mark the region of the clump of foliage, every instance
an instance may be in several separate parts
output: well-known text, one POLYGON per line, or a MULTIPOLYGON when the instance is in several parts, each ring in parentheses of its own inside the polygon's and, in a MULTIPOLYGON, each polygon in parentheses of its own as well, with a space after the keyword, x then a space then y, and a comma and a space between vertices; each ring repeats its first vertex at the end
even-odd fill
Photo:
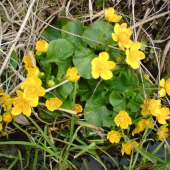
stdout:
MULTIPOLYGON (((1 92, 1 103, 2 111, 0 117, 0 130, 3 131, 5 125, 13 120, 16 127, 15 118, 24 114, 38 129, 50 146, 50 150, 46 149, 44 150, 59 160, 56 166, 60 169, 71 164, 68 158, 70 151, 75 149, 82 150, 74 157, 76 158, 87 151, 92 155, 105 167, 100 160, 95 151, 98 147, 95 140, 88 146, 83 140, 79 139, 77 134, 81 127, 95 128, 103 131, 104 136, 101 140, 99 134, 95 139, 99 139, 103 142, 108 140, 114 145, 121 149, 122 155, 136 154, 134 161, 130 163, 130 168, 141 166, 136 164, 137 158, 139 154, 146 159, 142 163, 152 162, 155 166, 159 166, 158 161, 166 164, 165 161, 144 150, 143 146, 147 139, 147 134, 150 128, 155 134, 154 140, 163 141, 169 136, 168 123, 170 116, 169 108, 161 104, 161 98, 170 94, 170 84, 168 76, 160 81, 161 90, 158 85, 150 85, 149 76, 139 71, 140 67, 140 62, 145 58, 145 54, 141 51, 142 45, 140 42, 134 42, 130 39, 133 32, 125 23, 118 24, 121 22, 122 16, 116 15, 113 8, 105 9, 105 17, 106 21, 97 21, 85 27, 81 22, 72 22, 66 19, 62 19, 54 25, 55 31, 48 28, 43 32, 44 40, 37 41, 35 50, 28 51, 28 55, 23 57, 24 66, 26 71, 26 76, 24 81, 20 85, 19 90, 16 90, 16 96, 11 96, 1 92), (66 150, 66 155, 55 148, 55 141, 53 144, 30 116, 36 110, 40 119, 46 121, 64 117, 71 114, 71 118, 68 135, 58 131, 60 137, 64 137, 64 141, 67 145, 66 150), (159 131, 155 126, 157 120, 160 125, 159 131), (76 139, 82 146, 73 144, 76 139), (76 124, 80 126, 75 130, 76 124), (110 24, 113 21, 115 25, 110 24)), ((42 143, 40 142, 33 147, 41 148, 42 143)), ((16 55, 18 51, 13 51, 16 55)), ((87 139, 90 135, 86 134, 87 139)), ((60 139, 53 139, 60 141, 60 139)))

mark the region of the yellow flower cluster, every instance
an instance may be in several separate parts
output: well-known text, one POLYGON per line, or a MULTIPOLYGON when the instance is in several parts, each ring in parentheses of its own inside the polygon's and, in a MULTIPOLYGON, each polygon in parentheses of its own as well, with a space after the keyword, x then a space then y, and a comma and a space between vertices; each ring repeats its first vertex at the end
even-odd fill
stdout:
MULTIPOLYGON (((134 69, 140 68, 139 67, 139 61, 145 58, 145 54, 139 50, 141 47, 141 43, 137 42, 138 43, 134 43, 130 38, 133 32, 130 28, 127 28, 127 24, 125 23, 120 24, 116 23, 114 27, 114 33, 111 34, 113 40, 119 43, 118 44, 118 45, 121 50, 125 51, 126 55, 126 60, 127 64, 128 64, 134 69)), ((117 16, 114 12, 114 9, 112 8, 110 8, 105 10, 105 19, 109 21, 110 22, 117 22, 122 18, 121 16, 117 16)))
POLYGON ((162 87, 159 92, 160 97, 164 97, 166 94, 167 93, 170 97, 170 78, 165 81, 164 77, 162 80, 161 78, 160 85, 162 87))
POLYGON ((154 125, 153 121, 149 118, 147 119, 140 119, 137 124, 135 129, 132 131, 132 136, 134 136, 134 135, 143 131, 148 127, 150 129, 151 129, 155 126, 154 125))
MULTIPOLYGON (((165 138, 168 136, 168 135, 164 133, 167 132, 168 132, 168 127, 167 129, 165 125, 167 124, 166 120, 170 119, 170 113, 169 108, 165 107, 161 107, 161 100, 147 99, 145 99, 143 104, 140 106, 142 108, 141 113, 144 117, 149 116, 147 115, 151 115, 155 116, 160 124, 163 124, 160 129, 165 138)), ((137 130, 135 130, 131 133, 133 134, 137 133, 137 130)), ((158 131, 159 139, 161 140, 163 139, 159 136, 161 135, 158 131)), ((139 132, 139 127, 138 130, 139 132)))

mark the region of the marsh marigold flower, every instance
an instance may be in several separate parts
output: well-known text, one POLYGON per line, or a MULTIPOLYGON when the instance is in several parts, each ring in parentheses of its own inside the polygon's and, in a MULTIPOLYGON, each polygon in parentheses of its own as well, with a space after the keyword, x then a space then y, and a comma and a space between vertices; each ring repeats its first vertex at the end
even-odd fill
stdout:
POLYGON ((36 66, 32 67, 34 68, 28 68, 28 72, 27 77, 38 77, 40 73, 39 68, 36 66))
POLYGON ((166 124, 167 123, 166 120, 168 120, 170 117, 170 115, 169 108, 165 107, 163 107, 160 109, 161 111, 160 110, 161 114, 160 114, 156 117, 159 123, 162 124, 166 124))
POLYGON ((49 47, 49 44, 44 40, 40 40, 42 41, 38 41, 36 44, 36 47, 35 47, 37 51, 42 52, 47 52, 49 47))
POLYGON ((22 113, 28 117, 31 115, 31 109, 29 101, 23 97, 23 93, 21 91, 18 90, 16 91, 17 95, 19 96, 13 99, 13 103, 14 107, 12 109, 11 114, 15 116, 20 114, 22 113))
POLYGON ((131 118, 130 118, 128 113, 125 111, 123 110, 119 112, 119 113, 114 119, 115 122, 118 127, 120 126, 122 129, 127 129, 129 124, 130 126, 132 123, 131 118))
POLYGON ((114 8, 109 8, 105 10, 105 19, 109 21, 110 22, 118 22, 122 17, 123 16, 119 16, 115 14, 114 8))
MULTIPOLYGON (((75 104, 74 108, 75 106, 74 110, 78 113, 82 112, 83 109, 81 105, 79 104, 75 104)), ((73 110, 72 106, 70 109, 71 110, 73 110)))
MULTIPOLYGON (((122 147, 121 152, 123 156, 125 152, 127 154, 130 155, 131 152, 134 147, 132 145, 129 141, 125 143, 122 143, 122 147)), ((132 141, 138 148, 139 145, 140 144, 135 141, 132 141)))
POLYGON ((107 134, 107 140, 108 138, 110 142, 113 143, 119 143, 122 136, 121 133, 113 130, 111 131, 107 134))
POLYGON ((170 97, 170 78, 165 81, 164 77, 162 80, 161 78, 160 85, 162 87, 159 92, 160 97, 164 97, 166 94, 167 93, 170 97))
POLYGON ((8 122, 8 123, 12 121, 12 117, 13 117, 11 113, 9 112, 5 112, 3 115, 3 120, 4 122, 8 122))
POLYGON ((157 100, 151 99, 147 100, 149 99, 145 99, 144 102, 145 103, 139 106, 142 108, 141 113, 143 116, 147 116, 147 115, 151 114, 155 116, 158 116, 161 112, 160 107, 161 109, 161 100, 157 100))
POLYGON ((126 60, 127 64, 128 64, 134 69, 140 68, 139 67, 140 64, 139 61, 145 58, 145 54, 143 52, 139 51, 140 47, 141 47, 141 43, 137 42, 138 43, 131 43, 133 44, 130 49, 127 49, 126 52, 126 60))
POLYGON ((132 132, 132 135, 133 137, 136 133, 140 133, 141 132, 146 128, 145 119, 140 119, 137 124, 136 127, 132 132))
POLYGON ((74 82, 79 81, 77 80, 81 77, 78 75, 77 76, 78 72, 78 71, 76 67, 71 67, 73 68, 69 68, 66 73, 66 76, 67 80, 72 81, 70 82, 74 82))
POLYGON ((112 72, 110 70, 115 68, 116 64, 112 61, 108 61, 109 57, 108 53, 104 52, 102 52, 98 55, 100 56, 95 58, 91 61, 92 71, 92 76, 95 80, 96 79, 100 76, 102 79, 107 80, 112 78, 113 76, 112 72))
POLYGON ((158 131, 157 130, 157 135, 160 137, 158 139, 162 141, 163 141, 163 137, 162 136, 163 134, 164 138, 167 138, 169 136, 169 132, 168 127, 167 129, 168 124, 165 124, 159 127, 159 128, 161 132, 161 133, 158 131), (160 134, 162 133, 162 135, 160 134))
POLYGON ((21 88, 24 89, 24 93, 23 97, 28 100, 30 101, 31 106, 36 107, 38 104, 39 96, 44 96, 45 94, 45 89, 41 86, 42 84, 41 80, 37 77, 31 77, 27 79, 21 84, 21 88))
POLYGON ((112 33, 112 37, 114 41, 118 42, 119 48, 124 51, 126 47, 127 48, 130 48, 132 43, 132 40, 131 42, 130 37, 132 34, 133 33, 131 29, 127 28, 127 24, 125 23, 124 23, 120 25, 117 22, 116 25, 114 27, 114 33, 112 33))
POLYGON ((52 111, 56 110, 62 105, 62 101, 57 98, 51 98, 46 101, 46 105, 48 109, 48 110, 52 111))
POLYGON ((1 106, 5 109, 3 110, 6 111, 10 109, 12 105, 13 101, 13 100, 10 96, 10 95, 4 93, 0 93, 0 97, 1 95, 0 100, 4 101, 3 102, 1 106))
POLYGON ((32 52, 34 51, 29 51, 27 55, 28 56, 24 56, 23 59, 24 64, 25 62, 25 67, 28 71, 28 69, 33 67, 33 63, 34 62, 35 64, 36 62, 35 57, 34 60, 32 63, 31 56, 30 58, 29 53, 31 52, 34 57, 34 52, 32 52))

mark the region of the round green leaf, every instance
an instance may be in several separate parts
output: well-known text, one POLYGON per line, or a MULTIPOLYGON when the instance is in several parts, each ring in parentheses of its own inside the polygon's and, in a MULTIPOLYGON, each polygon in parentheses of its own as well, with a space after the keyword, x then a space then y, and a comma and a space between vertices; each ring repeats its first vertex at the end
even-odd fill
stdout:
POLYGON ((69 33, 63 32, 61 32, 62 38, 67 40, 73 44, 73 46, 77 47, 81 44, 83 43, 82 38, 76 37, 78 36, 73 35, 74 34, 79 35, 81 36, 83 33, 84 32, 83 23, 77 22, 69 22, 61 28, 63 29, 61 30, 64 30, 68 32, 70 32, 70 35, 69 33), (71 33, 74 33, 72 34, 71 33))
POLYGON ((65 59, 69 57, 73 54, 74 50, 74 49, 71 43, 68 41, 64 39, 57 39, 59 40, 54 40, 49 43, 49 48, 47 52, 47 57, 42 59, 41 61, 43 66, 47 66, 50 63, 54 63, 58 64, 60 61, 65 59))
MULTIPOLYGON (((103 43, 108 45, 113 43, 114 42, 111 37, 111 33, 113 32, 113 27, 107 23, 103 21, 97 21, 95 22, 88 27, 84 32, 82 36, 87 38, 90 39, 97 41, 99 41, 103 43)), ((90 45, 91 48, 95 48, 96 46, 96 42, 91 41, 86 39, 83 39, 83 41, 90 45)))
POLYGON ((79 49, 75 51, 75 55, 73 57, 73 62, 76 67, 78 70, 78 74, 82 77, 86 79, 90 79, 91 77, 91 62, 92 60, 95 56, 89 49, 82 47, 80 48, 79 49))
POLYGON ((109 119, 109 116, 112 115, 112 112, 108 110, 105 104, 105 96, 103 92, 102 94, 101 94, 97 96, 94 97, 96 97, 95 99, 90 101, 91 100, 87 101, 84 111, 85 112, 84 116, 86 121, 91 124, 96 126, 109 127, 113 125, 113 120, 109 119))

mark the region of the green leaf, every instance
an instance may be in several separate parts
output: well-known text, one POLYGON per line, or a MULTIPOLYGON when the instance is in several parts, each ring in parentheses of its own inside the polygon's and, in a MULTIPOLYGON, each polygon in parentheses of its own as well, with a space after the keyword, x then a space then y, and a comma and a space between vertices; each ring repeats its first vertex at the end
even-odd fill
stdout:
POLYGON ((57 29, 57 24, 55 24, 51 26, 54 26, 52 27, 50 26, 48 26, 48 28, 43 31, 42 36, 49 41, 50 41, 61 38, 61 31, 58 30, 54 28, 53 27, 56 27, 57 29))
POLYGON ((56 91, 58 94, 60 100, 65 100, 72 91, 73 90, 73 86, 71 82, 68 82, 64 84, 56 89, 56 91))
POLYGON ((105 94, 103 93, 100 94, 94 97, 94 99, 95 100, 87 101, 84 111, 85 112, 84 116, 86 121, 91 124, 97 126, 102 126, 109 127, 113 125, 113 120, 108 120, 109 116, 113 113, 112 112, 108 110, 105 104, 105 94))
POLYGON ((129 89, 127 89, 127 90, 123 92, 123 96, 126 98, 132 97, 136 96, 136 94, 133 90, 129 89))
POLYGON ((61 31, 54 28, 60 28, 61 29, 63 25, 64 25, 70 20, 62 18, 61 18, 59 22, 58 22, 53 25, 52 26, 54 27, 48 26, 47 29, 44 30, 42 34, 43 37, 50 41, 57 39, 60 39, 61 37, 61 31))
POLYGON ((79 49, 75 51, 75 55, 73 57, 73 62, 76 67, 78 70, 79 75, 84 78, 86 79, 90 79, 91 77, 91 62, 92 60, 95 56, 96 55, 92 53, 89 49, 82 47, 80 48, 79 49))
POLYGON ((62 31, 63 30, 70 32, 70 35, 69 33, 61 32, 62 38, 67 40, 72 43, 73 46, 77 47, 81 44, 83 44, 83 42, 82 38, 77 37, 77 36, 71 34, 81 35, 80 36, 84 33, 82 32, 84 32, 83 23, 77 22, 68 22, 67 24, 62 27, 62 31))
MULTIPOLYGON (((111 37, 111 33, 113 32, 113 27, 107 23, 103 21, 97 21, 93 23, 92 23, 84 32, 82 36, 87 38, 90 39, 97 41, 99 41, 103 43, 108 45, 113 43, 114 42, 111 37), (105 29, 107 30, 103 34, 103 32, 105 29), (103 35, 102 39, 100 41, 100 39, 102 35, 103 35), (107 29, 105 28, 107 27, 107 29)), ((91 48, 95 48, 96 46, 96 42, 93 42, 89 40, 85 39, 83 39, 83 41, 90 45, 91 48)))
POLYGON ((57 39, 59 40, 54 40, 49 43, 49 48, 47 52, 47 57, 42 59, 41 61, 43 66, 47 66, 49 63, 53 63, 60 64, 61 60, 63 60, 69 57, 73 54, 74 50, 73 46, 72 45, 69 41, 62 39, 57 39))
POLYGON ((57 62, 58 66, 58 73, 60 74, 62 74, 60 73, 65 74, 67 70, 71 65, 71 58, 69 58, 71 57, 67 58, 64 60, 59 61, 57 62))
POLYGON ((127 90, 129 89, 133 89, 133 87, 136 87, 136 82, 137 82, 135 77, 131 72, 129 69, 125 69, 120 72, 118 77, 112 77, 114 78, 110 79, 110 82, 113 82, 110 84, 112 89, 118 92, 122 93, 127 90))
POLYGON ((125 100, 118 92, 114 91, 110 94, 109 99, 109 100, 111 104, 114 108, 112 109, 117 112, 118 112, 123 109, 123 107, 125 100))
POLYGON ((10 63, 16 70, 16 68, 18 64, 18 57, 17 52, 13 51, 10 58, 10 63))

